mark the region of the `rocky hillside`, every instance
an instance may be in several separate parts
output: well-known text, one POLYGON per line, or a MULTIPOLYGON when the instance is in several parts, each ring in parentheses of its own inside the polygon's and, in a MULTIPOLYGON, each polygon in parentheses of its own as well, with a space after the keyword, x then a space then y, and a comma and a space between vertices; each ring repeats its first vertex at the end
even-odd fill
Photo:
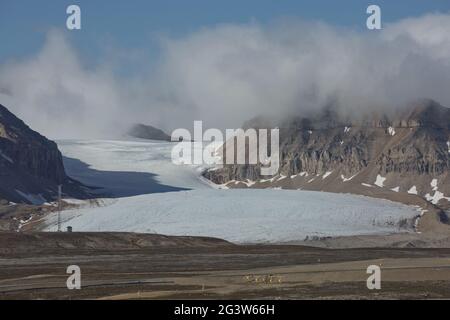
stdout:
POLYGON ((171 137, 163 131, 159 129, 149 125, 140 124, 136 124, 129 130, 127 134, 130 136, 137 138, 154 140, 171 141, 171 137))
MULTIPOLYGON (((369 194, 380 192, 387 192, 420 196, 434 204, 438 204, 445 208, 450 207, 450 109, 427 99, 390 115, 373 115, 355 120, 342 120, 335 114, 329 110, 313 118, 293 118, 280 124, 280 171, 275 177, 265 177, 260 175, 259 165, 228 165, 221 169, 205 172, 205 176, 214 182, 229 187, 275 187, 369 194)), ((245 127, 264 128, 269 126, 260 124, 266 122, 260 118, 246 123, 245 127)))
POLYGON ((0 199, 17 203, 40 204, 49 200, 55 199, 57 195, 57 187, 59 184, 63 185, 64 194, 75 194, 79 196, 85 195, 83 188, 79 183, 67 177, 64 168, 61 154, 55 142, 49 140, 43 136, 29 128, 24 122, 19 119, 9 111, 4 106, 0 105, 0 199))

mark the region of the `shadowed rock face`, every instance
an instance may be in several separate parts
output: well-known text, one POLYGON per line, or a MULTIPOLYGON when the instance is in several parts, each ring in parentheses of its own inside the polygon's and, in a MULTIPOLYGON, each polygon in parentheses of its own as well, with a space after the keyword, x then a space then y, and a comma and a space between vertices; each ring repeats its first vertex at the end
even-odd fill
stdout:
MULTIPOLYGON (((429 185, 433 178, 438 179, 438 189, 448 197, 450 193, 450 183, 449 179, 450 167, 450 109, 430 100, 426 100, 399 111, 395 114, 387 115, 372 115, 356 120, 343 120, 329 110, 314 118, 292 118, 280 124, 280 174, 289 177, 305 172, 309 174, 309 182, 315 176, 322 176, 329 171, 335 174, 326 179, 316 179, 331 184, 334 177, 335 183, 343 183, 341 176, 348 178, 356 175, 366 177, 357 184, 365 183, 373 184, 378 174, 387 178, 386 184, 394 188, 400 185, 400 191, 408 191, 414 184, 420 192, 433 194, 433 186, 429 185)), ((238 181, 268 179, 260 175, 259 165, 228 165, 222 169, 206 172, 204 176, 221 185, 231 180, 238 181)), ((245 124, 245 128, 268 128, 259 126, 265 121, 258 117, 254 122, 250 121, 245 124)), ((306 182, 291 186, 310 189, 306 182)), ((313 187, 312 189, 327 190, 327 185, 313 187)), ((347 184, 353 183, 347 180, 347 184)))
POLYGON ((51 180, 57 183, 62 183, 66 178, 62 161, 62 157, 55 142, 49 140, 43 136, 29 128, 26 124, 11 113, 4 106, 0 105, 0 144, 2 155, 0 159, 0 163, 13 165, 25 172, 37 177, 51 180))
MULTIPOLYGON (((36 203, 41 203, 47 200, 54 199, 56 195, 57 184, 77 184, 67 177, 64 168, 61 154, 55 142, 49 140, 43 136, 29 128, 26 124, 10 112, 4 106, 0 105, 0 198, 15 202, 36 203)), ((72 190, 72 187, 68 187, 66 191, 72 190)))

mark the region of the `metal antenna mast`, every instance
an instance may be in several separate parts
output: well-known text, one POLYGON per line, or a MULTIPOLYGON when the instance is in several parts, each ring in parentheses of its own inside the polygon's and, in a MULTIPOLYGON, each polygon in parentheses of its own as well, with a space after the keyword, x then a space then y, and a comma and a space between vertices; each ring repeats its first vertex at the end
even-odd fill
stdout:
POLYGON ((62 189, 62 185, 58 185, 58 208, 57 225, 57 231, 60 232, 61 232, 61 205, 62 189))

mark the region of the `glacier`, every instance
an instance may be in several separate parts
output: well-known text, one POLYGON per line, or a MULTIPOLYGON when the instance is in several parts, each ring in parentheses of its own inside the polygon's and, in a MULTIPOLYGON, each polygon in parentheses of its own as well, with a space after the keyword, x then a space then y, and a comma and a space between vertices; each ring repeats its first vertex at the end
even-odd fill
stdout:
MULTIPOLYGON (((131 141, 95 140, 64 140, 57 143, 62 152, 68 175, 86 184, 99 187, 99 193, 110 193, 110 197, 100 200, 101 205, 82 204, 79 208, 66 210, 61 213, 63 227, 72 226, 75 231, 104 231, 156 233, 161 234, 217 237, 236 243, 278 243, 303 240, 307 237, 318 237, 381 234, 410 231, 401 227, 401 221, 417 217, 418 213, 416 208, 385 200, 355 195, 297 190, 263 189, 221 189, 201 178, 202 166, 188 165, 179 166, 171 163, 171 149, 174 143, 136 140, 131 141), (117 182, 110 177, 120 178, 117 182)), ((46 231, 55 231, 57 227, 57 213, 46 216, 46 231)))

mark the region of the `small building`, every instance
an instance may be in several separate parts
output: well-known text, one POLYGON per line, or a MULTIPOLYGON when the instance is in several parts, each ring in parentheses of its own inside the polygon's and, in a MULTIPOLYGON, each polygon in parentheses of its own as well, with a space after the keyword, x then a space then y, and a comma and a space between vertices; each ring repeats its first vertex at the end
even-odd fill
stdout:
POLYGON ((67 226, 67 232, 72 232, 72 226, 67 226))

